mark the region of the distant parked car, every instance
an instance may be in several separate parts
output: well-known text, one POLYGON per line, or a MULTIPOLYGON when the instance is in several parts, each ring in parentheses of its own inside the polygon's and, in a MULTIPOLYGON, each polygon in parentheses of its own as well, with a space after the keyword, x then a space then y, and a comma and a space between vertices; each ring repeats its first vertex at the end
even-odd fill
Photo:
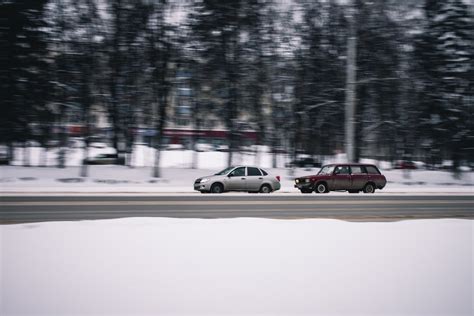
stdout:
POLYGON ((418 169, 418 168, 415 162, 407 160, 398 160, 400 161, 396 161, 395 166, 394 168, 397 169, 412 169, 410 170, 418 169))
POLYGON ((8 165, 9 163, 9 159, 8 150, 7 146, 0 145, 0 165, 8 165))
POLYGON ((376 166, 368 164, 331 164, 323 167, 317 174, 298 178, 295 179, 295 187, 299 189, 302 193, 309 193, 313 192, 320 193, 327 193, 330 191, 347 191, 350 193, 357 193, 361 191, 365 193, 374 193, 376 189, 383 189, 387 182, 385 176, 384 177, 376 166))
POLYGON ((195 150, 199 152, 213 151, 214 150, 214 146, 208 143, 199 143, 195 144, 195 150))
POLYGON ((286 165, 287 168, 295 167, 300 168, 317 168, 321 167, 321 163, 315 159, 311 157, 306 157, 302 158, 299 158, 288 163, 286 165))
POLYGON ((287 153, 287 149, 284 147, 280 146, 276 146, 270 149, 272 150, 269 150, 273 153, 287 153))
POLYGON ((166 146, 166 150, 185 150, 185 147, 181 144, 170 144, 166 146))
POLYGON ((99 154, 95 156, 85 159, 85 164, 92 165, 104 165, 111 164, 124 165, 125 161, 124 157, 121 157, 116 154, 99 154))
POLYGON ((194 190, 200 191, 202 193, 208 192, 213 193, 220 193, 228 191, 241 191, 254 192, 269 193, 280 189, 281 185, 279 176, 271 176, 264 170, 260 168, 251 166, 233 166, 225 169, 213 175, 208 176, 196 179, 194 183, 194 190))
POLYGON ((106 143, 102 142, 90 142, 89 145, 89 147, 103 149, 103 148, 107 148, 109 146, 106 143))
POLYGON ((229 146, 227 145, 218 145, 215 150, 221 152, 228 152, 229 150, 229 146))

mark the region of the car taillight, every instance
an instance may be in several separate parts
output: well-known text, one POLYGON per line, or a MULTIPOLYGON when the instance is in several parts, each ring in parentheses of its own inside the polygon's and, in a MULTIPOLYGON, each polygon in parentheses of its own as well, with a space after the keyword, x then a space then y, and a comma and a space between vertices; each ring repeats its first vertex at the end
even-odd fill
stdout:
POLYGON ((276 176, 276 178, 280 183, 280 176, 276 176))

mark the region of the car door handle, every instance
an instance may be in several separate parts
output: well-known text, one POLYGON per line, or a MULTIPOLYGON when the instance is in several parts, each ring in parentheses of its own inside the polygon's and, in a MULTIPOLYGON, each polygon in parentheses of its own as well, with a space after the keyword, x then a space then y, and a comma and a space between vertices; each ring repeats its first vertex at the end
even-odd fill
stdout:
POLYGON ((247 178, 241 178, 241 180, 245 180, 247 178))
POLYGON ((264 178, 260 177, 258 179, 262 180, 264 178))

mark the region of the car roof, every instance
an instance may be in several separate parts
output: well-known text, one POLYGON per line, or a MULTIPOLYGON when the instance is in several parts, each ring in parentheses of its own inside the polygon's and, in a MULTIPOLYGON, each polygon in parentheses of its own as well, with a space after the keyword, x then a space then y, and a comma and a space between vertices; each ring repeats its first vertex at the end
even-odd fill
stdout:
POLYGON ((230 168, 245 167, 252 167, 260 169, 264 169, 261 167, 250 165, 235 165, 237 166, 233 166, 230 168))
POLYGON ((333 164, 328 164, 323 166, 323 167, 328 166, 336 166, 343 165, 360 166, 375 166, 374 164, 362 163, 331 163, 333 164))

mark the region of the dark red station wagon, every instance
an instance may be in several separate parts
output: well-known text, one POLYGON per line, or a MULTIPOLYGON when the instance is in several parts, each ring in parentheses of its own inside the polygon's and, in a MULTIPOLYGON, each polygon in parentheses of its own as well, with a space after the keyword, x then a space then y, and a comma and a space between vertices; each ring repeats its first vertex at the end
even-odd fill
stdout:
POLYGON ((330 191, 347 191, 351 193, 357 193, 361 191, 365 193, 374 193, 376 189, 383 189, 385 186, 387 181, 376 166, 368 164, 330 164, 322 167, 318 174, 297 178, 295 180, 295 187, 299 189, 302 193, 309 193, 313 192, 320 193, 327 193, 330 191))

